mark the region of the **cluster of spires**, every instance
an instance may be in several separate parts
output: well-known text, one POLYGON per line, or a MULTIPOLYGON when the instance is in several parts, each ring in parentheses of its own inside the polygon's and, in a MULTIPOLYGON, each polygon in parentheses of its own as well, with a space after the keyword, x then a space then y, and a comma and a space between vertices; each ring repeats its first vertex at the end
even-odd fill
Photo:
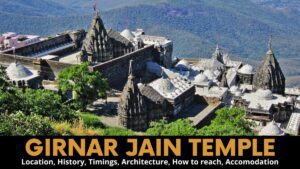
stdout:
MULTIPOLYGON (((263 62, 259 67, 256 72, 254 76, 253 83, 254 90, 263 89, 268 89, 272 91, 273 93, 284 94, 285 86, 285 79, 284 75, 276 58, 272 50, 272 36, 270 36, 268 43, 268 50, 266 54, 266 56, 263 62)), ((213 59, 215 59, 222 63, 224 63, 223 61, 223 57, 218 44, 217 42, 216 50, 213 54, 213 59)), ((224 72, 221 79, 221 83, 220 85, 224 87, 227 87, 226 80, 226 72, 224 72)))

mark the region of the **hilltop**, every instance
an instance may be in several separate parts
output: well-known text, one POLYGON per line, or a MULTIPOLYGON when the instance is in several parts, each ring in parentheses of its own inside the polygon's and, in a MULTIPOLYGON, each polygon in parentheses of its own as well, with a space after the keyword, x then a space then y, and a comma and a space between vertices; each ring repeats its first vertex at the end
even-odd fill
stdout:
MULTIPOLYGON (((300 42, 300 20, 298 19, 300 12, 300 2, 296 0, 287 1, 281 0, 228 0, 224 1, 220 0, 155 0, 151 1, 141 0, 116 0, 112 1, 98 0, 97 4, 107 28, 111 28, 120 31, 126 27, 130 29, 144 28, 147 33, 151 34, 167 36, 174 41, 174 57, 210 57, 211 54, 217 42, 218 42, 223 50, 230 53, 233 57, 237 57, 251 61, 262 60, 267 49, 267 40, 269 35, 273 34, 273 49, 279 59, 284 61, 283 65, 286 75, 298 79, 300 72, 298 68, 300 64, 295 58, 299 57, 300 50, 299 46, 300 42), (292 67, 284 65, 289 65, 293 63, 292 67)), ((52 35, 67 30, 84 28, 88 29, 92 15, 92 7, 95 1, 93 0, 43 0, 39 1, 33 0, 22 0, 10 1, 0 0, 1 4, 0 21, 1 19, 0 32, 11 31, 15 31, 21 33, 27 33, 40 34, 46 36, 52 35)))

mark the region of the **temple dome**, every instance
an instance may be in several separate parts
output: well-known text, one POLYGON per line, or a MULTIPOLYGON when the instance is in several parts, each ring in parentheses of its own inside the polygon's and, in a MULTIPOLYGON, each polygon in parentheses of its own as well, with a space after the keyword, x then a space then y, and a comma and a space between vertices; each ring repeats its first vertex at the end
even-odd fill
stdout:
POLYGON ((252 66, 248 64, 245 65, 237 71, 240 73, 243 74, 254 74, 254 70, 252 66))
POLYGON ((23 65, 19 63, 11 63, 6 70, 8 77, 12 80, 18 79, 22 79, 33 75, 33 73, 23 65))
POLYGON ((135 36, 134 35, 129 29, 124 29, 126 30, 123 30, 120 34, 127 39, 131 41, 132 40, 133 40, 135 36))
POLYGON ((259 135, 264 136, 279 136, 284 134, 284 133, 278 126, 274 121, 273 121, 269 123, 264 127, 262 129, 259 133, 259 135))
POLYGON ((177 63, 175 67, 178 69, 183 70, 188 70, 190 67, 188 62, 184 59, 181 60, 177 63))
POLYGON ((199 83, 204 82, 208 82, 208 80, 207 76, 201 73, 202 74, 198 74, 195 78, 194 82, 199 83))
POLYGON ((264 90, 260 89, 256 91, 256 96, 261 99, 267 100, 271 100, 273 98, 273 94, 272 94, 271 90, 264 90))

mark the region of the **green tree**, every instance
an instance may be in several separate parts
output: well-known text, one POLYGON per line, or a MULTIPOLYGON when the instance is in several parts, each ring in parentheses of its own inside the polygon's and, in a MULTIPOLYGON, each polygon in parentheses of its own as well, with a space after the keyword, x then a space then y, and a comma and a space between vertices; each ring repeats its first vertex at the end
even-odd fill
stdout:
POLYGON ((146 131, 146 134, 152 136, 193 136, 197 134, 197 129, 193 127, 192 123, 190 120, 186 119, 178 119, 178 120, 174 122, 168 123, 164 120, 162 120, 158 122, 153 122, 150 124, 150 128, 146 131))
POLYGON ((99 116, 95 115, 96 114, 83 113, 79 116, 82 118, 84 125, 88 126, 86 127, 99 128, 104 128, 105 126, 101 121, 99 116))
POLYGON ((4 68, 4 66, 3 68, 0 64, 0 90, 2 90, 6 91, 7 89, 10 85, 9 79, 4 68))
POLYGON ((56 134, 54 130, 51 126, 51 122, 50 122, 49 118, 45 118, 36 114, 26 115, 21 112, 17 112, 19 113, 11 114, 0 114, 0 135, 3 136, 41 136, 52 135, 56 135, 56 134))
POLYGON ((5 91, 0 89, 0 113, 12 113, 17 111, 21 109, 21 104, 20 106, 21 100, 16 94, 15 90, 7 90, 5 91))
POLYGON ((16 90, 12 84, 11 86, 11 84, 5 70, 1 65, 0 68, 0 112, 2 113, 9 112, 13 112, 17 109, 19 108, 18 104, 20 101, 20 100, 16 94, 16 90))
POLYGON ((60 72, 58 80, 59 85, 59 89, 65 94, 66 92, 71 91, 75 94, 74 100, 76 104, 75 108, 79 108, 81 110, 86 110, 86 106, 91 103, 95 100, 99 98, 103 98, 106 96, 106 92, 109 88, 107 80, 101 73, 97 72, 93 72, 89 71, 88 64, 89 63, 84 63, 80 65, 76 65, 69 67, 66 68, 60 72))
POLYGON ((18 94, 22 101, 19 110, 24 112, 26 114, 30 114, 31 112, 45 117, 49 117, 52 119, 60 121, 70 121, 77 120, 79 117, 79 113, 71 109, 67 106, 63 104, 60 95, 52 91, 46 90, 40 90, 26 89, 25 92, 19 91, 18 94))
POLYGON ((243 109, 239 108, 223 108, 216 111, 216 119, 212 120, 211 124, 202 128, 198 131, 198 135, 205 136, 249 136, 254 135, 251 129, 253 125, 252 123, 244 119, 243 116, 245 115, 245 111, 243 109))
POLYGON ((114 127, 107 127, 109 128, 99 129, 99 130, 102 134, 104 136, 134 136, 136 135, 133 131, 126 129, 114 127))

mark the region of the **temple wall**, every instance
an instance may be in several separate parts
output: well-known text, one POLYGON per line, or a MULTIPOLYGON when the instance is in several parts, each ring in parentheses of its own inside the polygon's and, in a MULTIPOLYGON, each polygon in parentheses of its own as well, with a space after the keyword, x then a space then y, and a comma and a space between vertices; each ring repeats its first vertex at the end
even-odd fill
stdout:
POLYGON ((37 70, 39 70, 39 66, 36 66, 34 63, 38 60, 34 58, 25 57, 21 56, 16 56, 8 54, 0 54, 0 65, 5 66, 3 67, 8 67, 9 65, 10 64, 16 61, 22 64, 30 69, 37 70))
POLYGON ((129 67, 129 62, 132 58, 133 62, 132 68, 135 76, 137 77, 141 76, 146 68, 146 62, 150 60, 156 60, 158 59, 160 54, 159 53, 155 47, 154 49, 154 45, 149 45, 151 46, 146 46, 146 47, 125 55, 97 65, 91 67, 89 68, 93 71, 101 71, 108 79, 111 86, 121 89, 123 87, 127 80, 129 67))
MULTIPOLYGON (((138 77, 142 76, 142 75, 146 69, 146 61, 153 60, 157 61, 159 59, 160 55, 158 51, 154 46, 155 45, 150 45, 138 50, 120 57, 111 60, 106 62, 104 62, 94 66, 90 66, 90 71, 99 71, 103 73, 108 79, 111 87, 119 89, 122 89, 127 80, 129 67, 129 62, 131 59, 134 60, 133 65, 133 71, 135 76, 138 77)), ((25 66, 30 69, 39 71, 43 79, 47 79, 54 80, 57 76, 60 71, 66 67, 71 66, 71 64, 64 63, 52 60, 45 60, 27 57, 21 56, 16 56, 17 61, 25 66)), ((15 57, 13 55, 5 54, 0 54, 0 65, 7 67, 11 63, 15 61, 15 57)))
MULTIPOLYGON (((68 43, 74 43, 75 48, 76 47, 80 47, 80 43, 84 37, 85 33, 84 31, 80 30, 76 31, 63 33, 57 36, 50 38, 46 40, 41 41, 37 43, 32 44, 21 48, 16 49, 15 52, 16 55, 25 56, 29 56, 33 54, 34 53, 39 53, 39 52, 54 48, 61 45, 68 43)), ((64 50, 58 52, 52 53, 50 54, 55 54, 59 55, 66 51, 64 50)), ((13 50, 6 52, 8 54, 13 54, 13 50)), ((73 47, 71 47, 67 49, 67 51, 73 49, 73 47)))

